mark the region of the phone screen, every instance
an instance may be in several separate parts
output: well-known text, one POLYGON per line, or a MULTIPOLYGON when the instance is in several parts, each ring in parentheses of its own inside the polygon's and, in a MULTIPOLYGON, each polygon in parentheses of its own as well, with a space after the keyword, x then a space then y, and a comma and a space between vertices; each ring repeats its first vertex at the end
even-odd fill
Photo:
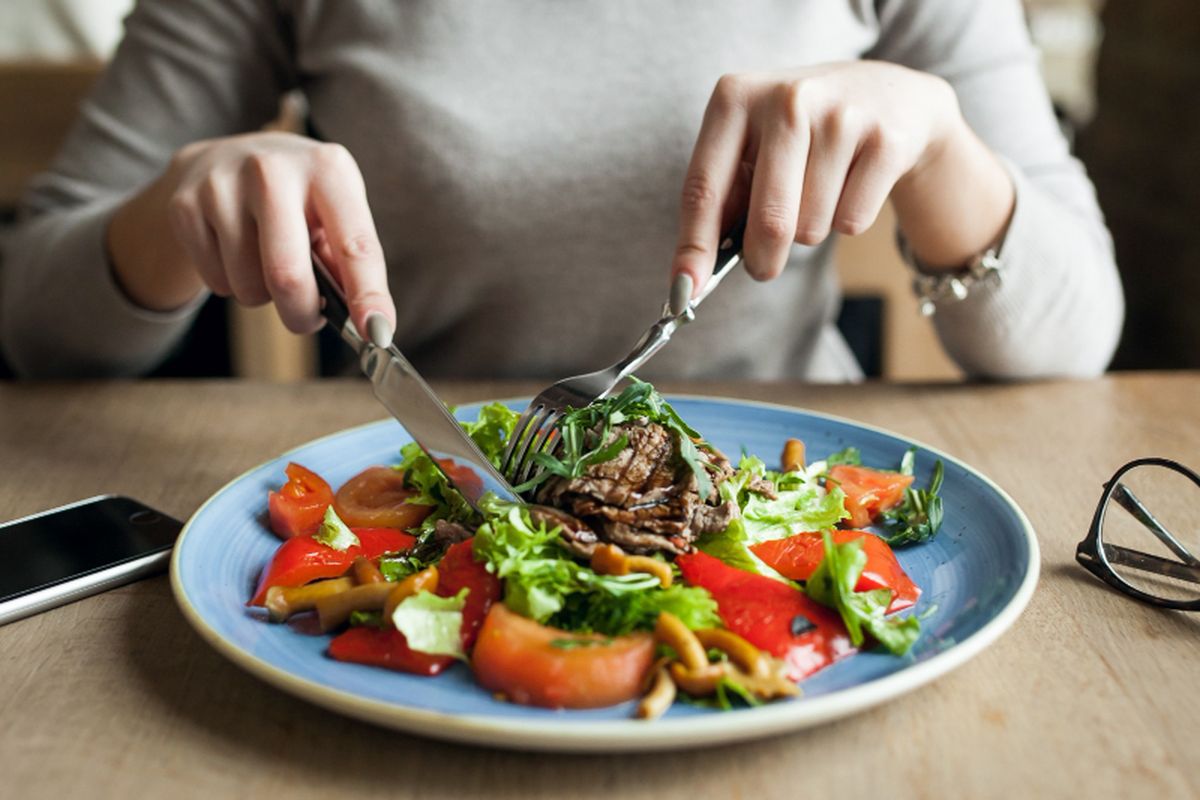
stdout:
POLYGON ((123 497, 103 497, 0 526, 0 602, 73 578, 136 559, 151 553, 170 549, 181 527, 181 523, 134 500, 123 497))

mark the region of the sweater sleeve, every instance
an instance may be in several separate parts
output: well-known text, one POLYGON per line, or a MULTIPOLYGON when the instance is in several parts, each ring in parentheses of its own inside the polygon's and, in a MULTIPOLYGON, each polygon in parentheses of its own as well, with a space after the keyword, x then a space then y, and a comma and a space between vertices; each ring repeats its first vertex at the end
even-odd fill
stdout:
POLYGON ((276 114, 280 95, 294 83, 287 56, 286 28, 269 0, 143 0, 125 22, 125 36, 111 64, 81 108, 80 115, 53 165, 31 183, 19 210, 17 225, 6 240, 0 266, 0 346, 17 374, 28 377, 133 375, 150 370, 168 355, 188 328, 201 301, 164 314, 139 308, 125 296, 113 277, 104 244, 109 220, 124 200, 159 175, 177 149, 190 141, 259 129, 276 114))
POLYGON ((978 287, 962 302, 939 302, 933 322, 948 353, 971 375, 1002 378, 1096 375, 1104 371, 1115 350, 1123 319, 1123 299, 1111 241, 1090 182, 1081 164, 1072 157, 1056 122, 1017 0, 877 0, 880 43, 866 56, 891 61, 943 77, 952 85, 967 123, 1000 158, 1014 181, 1016 204, 1000 253, 1004 266, 1003 282, 998 287, 978 287))

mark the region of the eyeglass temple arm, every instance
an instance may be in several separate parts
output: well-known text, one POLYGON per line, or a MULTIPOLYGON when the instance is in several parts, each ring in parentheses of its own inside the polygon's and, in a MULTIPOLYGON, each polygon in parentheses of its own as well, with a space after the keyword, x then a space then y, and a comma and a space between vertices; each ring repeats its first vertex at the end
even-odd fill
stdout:
POLYGON ((1103 543, 1105 557, 1111 564, 1126 566, 1143 571, 1190 582, 1200 584, 1200 568, 1180 563, 1116 545, 1103 543))
MULTIPOLYGON (((1192 567, 1200 569, 1200 560, 1195 556, 1162 525, 1124 484, 1119 483, 1113 492, 1113 499, 1124 508, 1144 526, 1152 532, 1159 540, 1182 560, 1192 567)), ((1126 563, 1127 566, 1138 567, 1132 563, 1126 563)), ((1188 580, 1195 580, 1190 578, 1184 578, 1188 580)))

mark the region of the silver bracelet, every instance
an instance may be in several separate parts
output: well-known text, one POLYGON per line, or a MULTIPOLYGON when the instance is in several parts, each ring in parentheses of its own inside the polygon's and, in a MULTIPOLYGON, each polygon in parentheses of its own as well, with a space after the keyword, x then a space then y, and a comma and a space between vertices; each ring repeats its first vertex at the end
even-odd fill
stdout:
POLYGON ((999 253, 999 246, 989 248, 975 257, 964 267, 951 270, 933 270, 922 265, 912 252, 905 238, 898 234, 897 243, 903 260, 915 273, 913 288, 919 303, 919 312, 927 318, 935 313, 939 302, 944 301, 958 302, 966 298, 976 286, 983 285, 999 286, 1002 282, 1004 265, 999 253))

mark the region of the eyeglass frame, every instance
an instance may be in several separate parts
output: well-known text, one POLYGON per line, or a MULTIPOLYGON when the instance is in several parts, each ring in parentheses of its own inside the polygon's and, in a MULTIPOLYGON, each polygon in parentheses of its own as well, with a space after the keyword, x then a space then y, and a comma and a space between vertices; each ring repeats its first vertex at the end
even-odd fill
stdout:
POLYGON ((1183 464, 1167 458, 1147 457, 1132 460, 1121 466, 1104 485, 1104 491, 1094 514, 1088 534, 1077 546, 1076 559, 1080 565, 1112 588, 1138 600, 1162 608, 1189 611, 1200 611, 1200 600, 1176 600, 1159 597, 1141 590, 1126 581, 1114 568, 1105 550, 1110 549, 1128 559, 1119 563, 1159 574, 1200 583, 1200 560, 1183 546, 1149 511, 1133 493, 1121 483, 1121 478, 1134 469, 1143 466, 1157 466, 1173 470, 1190 479, 1200 488, 1200 475, 1183 464), (1109 543, 1101 547, 1100 534, 1109 504, 1118 488, 1125 490, 1116 501, 1185 563, 1178 563, 1109 543))

